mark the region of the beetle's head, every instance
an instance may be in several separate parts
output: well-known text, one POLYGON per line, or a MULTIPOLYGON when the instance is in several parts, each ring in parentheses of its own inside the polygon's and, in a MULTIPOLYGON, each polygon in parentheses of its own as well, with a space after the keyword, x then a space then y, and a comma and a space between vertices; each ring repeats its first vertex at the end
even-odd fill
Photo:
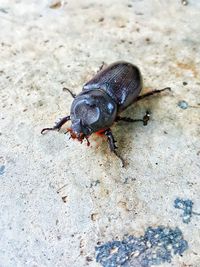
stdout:
POLYGON ((70 133, 72 139, 76 139, 82 143, 83 139, 88 137, 90 134, 90 129, 86 128, 82 123, 81 119, 76 119, 72 121, 71 129, 70 127, 68 130, 70 133))
POLYGON ((110 127, 113 123, 116 117, 117 107, 115 103, 104 91, 98 90, 92 90, 90 91, 84 91, 79 94, 74 100, 71 107, 71 111, 70 115, 72 124, 70 131, 72 138, 77 138, 80 142, 85 138, 87 138, 93 133, 106 128, 110 127))

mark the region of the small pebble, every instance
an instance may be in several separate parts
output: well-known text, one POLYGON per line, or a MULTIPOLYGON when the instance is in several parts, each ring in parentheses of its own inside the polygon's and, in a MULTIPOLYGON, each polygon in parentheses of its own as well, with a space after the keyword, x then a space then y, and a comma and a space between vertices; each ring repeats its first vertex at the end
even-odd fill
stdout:
POLYGON ((187 109, 188 107, 188 103, 184 100, 182 100, 178 102, 178 106, 182 109, 187 109))
POLYGON ((186 0, 182 0, 182 4, 185 6, 188 5, 188 1, 186 0))

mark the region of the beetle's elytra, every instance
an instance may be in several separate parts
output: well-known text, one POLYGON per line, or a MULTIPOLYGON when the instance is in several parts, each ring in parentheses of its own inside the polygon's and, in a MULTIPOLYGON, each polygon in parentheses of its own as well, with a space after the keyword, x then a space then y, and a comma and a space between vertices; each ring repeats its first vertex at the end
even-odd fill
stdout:
POLYGON ((110 65, 106 68, 100 71, 88 82, 84 85, 82 91, 76 96, 68 89, 67 89, 74 98, 71 107, 70 116, 63 117, 53 128, 45 128, 40 132, 43 133, 48 130, 59 130, 65 122, 71 119, 71 127, 69 131, 73 139, 77 139, 82 142, 84 138, 87 140, 87 144, 89 145, 88 139, 91 134, 96 132, 100 132, 106 134, 111 151, 115 153, 122 161, 124 167, 124 160, 117 154, 116 150, 115 141, 110 128, 114 122, 120 120, 129 122, 142 121, 146 125, 149 118, 149 113, 147 112, 143 119, 134 120, 126 117, 120 117, 119 114, 129 106, 135 102, 153 94, 158 93, 167 89, 171 90, 169 87, 159 90, 154 90, 143 95, 139 96, 142 89, 142 78, 139 68, 130 63, 121 61, 122 62, 117 62, 110 65))

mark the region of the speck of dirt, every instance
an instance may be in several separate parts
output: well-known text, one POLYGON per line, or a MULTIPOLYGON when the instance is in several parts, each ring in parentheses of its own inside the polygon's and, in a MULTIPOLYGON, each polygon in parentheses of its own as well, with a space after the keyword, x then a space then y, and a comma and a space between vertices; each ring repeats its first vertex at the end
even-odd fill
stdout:
POLYGON ((115 240, 107 242, 107 243, 100 245, 95 248, 96 252, 96 261, 104 267, 129 267, 133 266, 142 267, 149 267, 153 265, 159 265, 165 262, 171 262, 173 256, 177 254, 182 255, 184 251, 188 248, 188 244, 186 240, 184 240, 182 232, 179 228, 172 229, 168 227, 160 226, 156 228, 148 227, 145 232, 144 236, 136 237, 132 235, 126 235, 122 241, 115 240))
POLYGON ((98 22, 103 22, 104 20, 104 18, 102 17, 100 18, 99 18, 98 22))
POLYGON ((96 181, 92 181, 90 185, 90 189, 91 188, 98 185, 99 183, 100 185, 100 180, 94 180, 96 181))
POLYGON ((188 83, 184 81, 183 84, 185 87, 188 83))
POLYGON ((86 259, 87 263, 88 262, 94 261, 93 260, 91 257, 87 256, 86 259))
POLYGON ((188 6, 188 1, 186 0, 181 0, 182 5, 186 6, 187 4, 188 6))
POLYGON ((135 12, 136 15, 141 15, 141 16, 145 14, 141 12, 135 12))
POLYGON ((61 7, 61 1, 57 1, 59 2, 52 3, 49 7, 52 9, 57 9, 61 7))
POLYGON ((96 221, 98 216, 98 213, 92 213, 91 215, 91 219, 92 221, 96 221))
POLYGON ((62 200, 65 204, 67 201, 67 196, 63 196, 62 199, 62 200))

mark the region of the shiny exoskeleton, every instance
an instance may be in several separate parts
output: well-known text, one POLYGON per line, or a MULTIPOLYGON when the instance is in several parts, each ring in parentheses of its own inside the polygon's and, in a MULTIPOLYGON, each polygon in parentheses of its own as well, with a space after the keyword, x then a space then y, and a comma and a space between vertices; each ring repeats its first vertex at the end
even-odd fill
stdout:
POLYGON ((68 89, 67 89, 74 98, 71 107, 70 116, 63 117, 53 128, 45 128, 40 132, 43 133, 47 130, 59 130, 65 122, 71 119, 71 128, 68 129, 73 139, 77 139, 82 142, 84 138, 87 140, 87 144, 89 145, 88 137, 93 133, 100 132, 106 135, 108 140, 111 151, 115 153, 122 161, 124 167, 124 161, 117 153, 114 138, 110 129, 114 122, 120 120, 129 122, 142 121, 146 125, 149 118, 149 113, 147 112, 143 119, 134 120, 126 117, 120 117, 119 114, 129 106, 135 102, 146 97, 170 88, 169 87, 159 90, 154 90, 143 95, 139 96, 142 89, 142 78, 139 68, 127 62, 116 62, 101 70, 88 82, 83 87, 82 92, 76 96, 68 89))

